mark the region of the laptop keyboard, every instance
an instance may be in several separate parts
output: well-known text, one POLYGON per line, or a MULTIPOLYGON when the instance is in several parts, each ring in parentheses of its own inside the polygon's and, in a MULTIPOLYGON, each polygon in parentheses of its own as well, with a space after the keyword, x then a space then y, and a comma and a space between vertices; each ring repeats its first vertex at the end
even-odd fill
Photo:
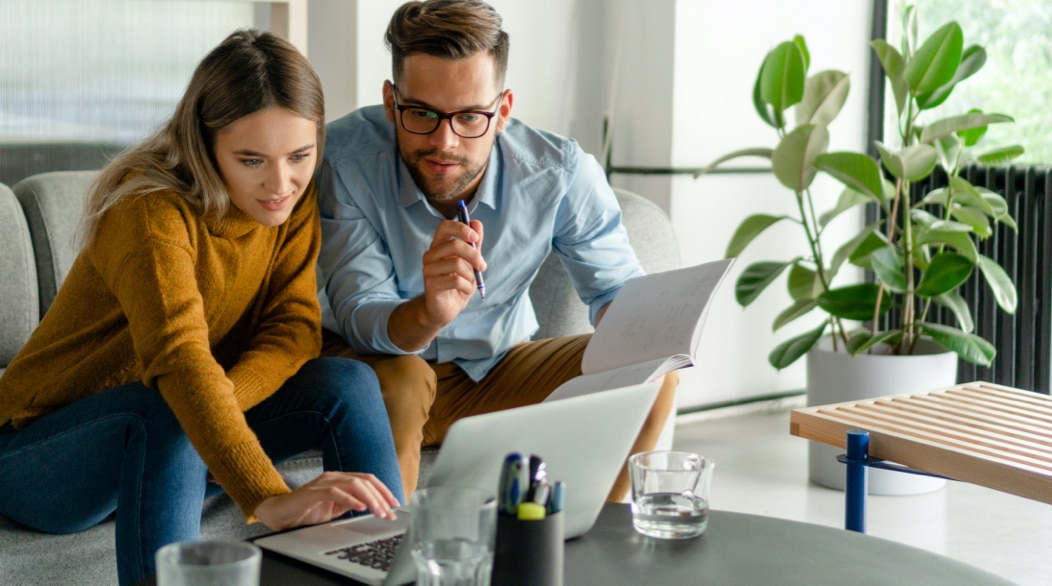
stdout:
POLYGON ((332 555, 339 559, 373 568, 380 571, 385 572, 389 569, 394 559, 396 550, 405 533, 327 552, 326 555, 332 555))

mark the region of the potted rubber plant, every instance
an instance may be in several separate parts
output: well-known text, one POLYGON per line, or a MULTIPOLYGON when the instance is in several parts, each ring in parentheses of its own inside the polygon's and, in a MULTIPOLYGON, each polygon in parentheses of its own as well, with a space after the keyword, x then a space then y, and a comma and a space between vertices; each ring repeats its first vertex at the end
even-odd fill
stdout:
POLYGON ((1024 153, 1020 146, 983 150, 980 143, 989 126, 1014 122, 1009 116, 974 110, 962 115, 940 116, 939 108, 956 86, 981 70, 987 57, 983 46, 965 46, 961 27, 955 21, 945 24, 920 43, 917 38, 916 14, 911 6, 904 11, 902 45, 898 49, 882 39, 871 41, 895 101, 897 136, 875 144, 877 157, 861 152, 829 152, 829 125, 842 110, 850 89, 849 75, 836 69, 811 73, 808 46, 801 35, 777 45, 765 56, 753 89, 752 100, 759 117, 777 133, 776 146, 742 149, 720 157, 697 175, 740 157, 768 158, 775 177, 796 198, 797 215, 756 214, 743 219, 729 242, 725 256, 737 256, 768 228, 781 222, 794 222, 804 233, 809 247, 789 259, 754 262, 745 268, 734 286, 737 303, 746 307, 785 273, 792 303, 774 319, 774 331, 814 311, 825 312, 822 324, 776 346, 767 357, 771 365, 782 370, 806 354, 825 336, 836 350, 855 355, 878 352, 902 355, 915 353, 922 338, 931 340, 967 361, 988 367, 997 352, 989 342, 973 333, 973 319, 958 289, 974 271, 980 272, 1004 312, 1016 311, 1016 287, 1001 266, 979 252, 975 243, 990 236, 995 223, 1016 228, 1003 197, 992 191, 971 185, 959 173, 967 163, 1000 164, 1024 153), (868 203, 879 211, 877 220, 861 227, 847 242, 830 252, 822 237, 827 226, 843 212, 868 203), (837 201, 821 202, 810 189, 817 174, 826 173, 845 186, 837 201), (834 278, 848 263, 872 272, 872 282, 834 286, 834 278), (926 179, 940 166, 948 177, 948 186, 917 196, 913 186, 926 179), (956 318, 956 328, 927 320, 934 304, 948 308, 956 318), (898 320, 886 329, 879 329, 879 317, 894 306, 898 320))
MULTIPOLYGON (((1014 313, 1017 293, 1010 277, 995 261, 979 253, 977 242, 990 236, 996 223, 1016 229, 1005 200, 997 193, 970 184, 959 173, 967 163, 1000 164, 1024 153, 1020 146, 984 150, 980 143, 990 125, 1012 123, 1011 117, 974 110, 960 115, 940 115, 939 108, 957 85, 980 71, 987 57, 981 45, 965 46, 961 28, 955 21, 944 25, 919 43, 916 12, 910 6, 904 11, 902 43, 899 49, 883 40, 871 41, 894 100, 897 133, 890 139, 874 144, 875 157, 863 152, 829 152, 829 125, 841 111, 850 90, 849 77, 839 70, 810 73, 810 54, 802 36, 779 44, 766 55, 753 88, 753 104, 761 119, 776 131, 776 146, 745 149, 721 156, 699 175, 741 156, 768 158, 775 178, 794 195, 797 215, 758 214, 745 218, 732 236, 725 255, 737 256, 769 227, 790 221, 802 229, 808 246, 789 259, 754 262, 745 268, 735 284, 736 301, 746 307, 784 274, 792 302, 774 319, 775 330, 817 310, 824 316, 818 326, 781 343, 770 352, 767 360, 779 370, 807 355, 807 403, 812 406, 954 385, 958 358, 987 367, 997 354, 992 344, 973 333, 974 321, 959 289, 978 270, 1003 311, 1014 313), (823 239, 826 229, 840 214, 864 204, 877 209, 876 220, 863 226, 831 253, 823 239), (810 189, 817 174, 825 173, 845 186, 836 201, 820 202, 810 189), (837 274, 848 264, 867 270, 873 279, 845 285, 834 284, 837 274), (935 305, 950 308, 957 327, 937 324, 927 318, 935 305), (918 188, 940 166, 947 175, 946 187, 927 191, 918 188), (894 306, 889 325, 881 329, 882 318, 894 306)), ((872 469, 868 484, 870 494, 917 494, 942 488, 945 480, 872 469)), ((809 478, 822 485, 843 489, 843 468, 836 462, 837 447, 809 443, 809 478)))

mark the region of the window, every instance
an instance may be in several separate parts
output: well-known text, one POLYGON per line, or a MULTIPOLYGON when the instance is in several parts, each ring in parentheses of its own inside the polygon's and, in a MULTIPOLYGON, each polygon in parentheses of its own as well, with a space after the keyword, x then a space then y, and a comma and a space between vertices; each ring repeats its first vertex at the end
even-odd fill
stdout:
MULTIPOLYGON (((1048 96, 1052 95, 1052 5, 1046 0, 926 0, 916 3, 918 18, 918 37, 923 40, 942 25, 954 20, 963 28, 965 46, 979 44, 987 50, 987 62, 977 74, 958 85, 940 110, 943 115, 961 114, 976 106, 988 113, 1003 113, 1013 117, 1016 123, 991 126, 982 143, 989 148, 1018 144, 1025 147, 1027 153, 1012 162, 1042 165, 1052 164, 1052 110, 1048 106, 1048 96)), ((899 28, 902 5, 894 2, 894 7, 889 12, 888 31, 899 28)))
POLYGON ((3 0, 0 4, 0 54, 4 60, 0 73, 0 181, 9 185, 30 174, 49 170, 99 168, 109 155, 140 140, 170 116, 195 67, 205 54, 236 28, 253 26, 253 3, 201 0, 3 0))

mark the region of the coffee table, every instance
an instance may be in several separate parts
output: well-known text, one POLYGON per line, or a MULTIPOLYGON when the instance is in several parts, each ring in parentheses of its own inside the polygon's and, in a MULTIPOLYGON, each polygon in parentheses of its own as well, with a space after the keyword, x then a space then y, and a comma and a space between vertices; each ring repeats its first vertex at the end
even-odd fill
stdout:
MULTIPOLYGON (((895 542, 830 527, 741 513, 712 511, 706 534, 693 540, 666 541, 647 538, 632 531, 629 506, 621 504, 605 504, 595 526, 583 536, 565 543, 565 582, 567 586, 613 585, 682 586, 686 584, 766 584, 795 585, 834 584, 869 585, 908 584, 1007 585, 1011 582, 955 560, 895 542)), ((264 550, 261 585, 344 585, 355 582, 295 560, 264 550)))

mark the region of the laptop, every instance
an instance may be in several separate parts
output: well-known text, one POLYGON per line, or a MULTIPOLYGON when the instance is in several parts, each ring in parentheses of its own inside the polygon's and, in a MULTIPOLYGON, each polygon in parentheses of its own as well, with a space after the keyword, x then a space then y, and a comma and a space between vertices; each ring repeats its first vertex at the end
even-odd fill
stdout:
MULTIPOLYGON (((565 482, 564 539, 580 536, 592 527, 657 395, 659 383, 648 383, 464 418, 450 427, 425 486, 460 486, 481 488, 496 494, 502 462, 509 452, 539 455, 546 462, 547 478, 565 482)), ((416 572, 408 540, 400 540, 408 527, 410 512, 406 507, 396 509, 398 520, 390 521, 368 515, 316 525, 256 539, 258 546, 354 579, 365 584, 403 585, 415 580, 416 572)))

